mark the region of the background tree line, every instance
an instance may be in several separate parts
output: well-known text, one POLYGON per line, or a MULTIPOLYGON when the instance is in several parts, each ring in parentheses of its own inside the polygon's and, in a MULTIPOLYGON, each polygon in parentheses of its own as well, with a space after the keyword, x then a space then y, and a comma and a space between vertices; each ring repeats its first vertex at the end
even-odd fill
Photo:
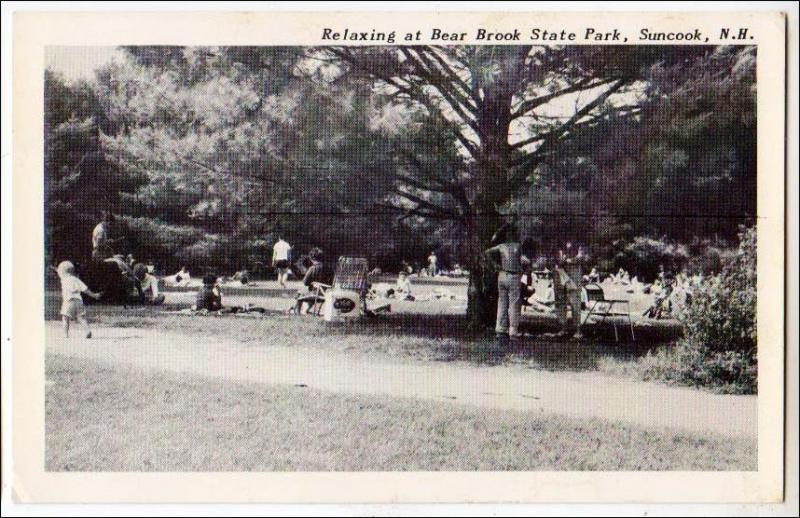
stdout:
POLYGON ((384 269, 396 268, 401 260, 422 262, 433 248, 471 270, 470 319, 486 322, 486 267, 480 253, 501 221, 515 217, 543 255, 570 242, 586 245, 594 261, 606 268, 657 269, 656 261, 719 267, 718 257, 736 240, 739 225, 755 216, 755 47, 625 46, 573 47, 461 46, 457 47, 126 47, 124 58, 100 68, 93 79, 70 83, 51 71, 45 73, 45 155, 47 250, 51 260, 86 260, 98 209, 110 209, 125 219, 130 250, 168 270, 180 264, 229 271, 266 262, 279 233, 301 250, 319 245, 331 255, 362 254, 384 269))

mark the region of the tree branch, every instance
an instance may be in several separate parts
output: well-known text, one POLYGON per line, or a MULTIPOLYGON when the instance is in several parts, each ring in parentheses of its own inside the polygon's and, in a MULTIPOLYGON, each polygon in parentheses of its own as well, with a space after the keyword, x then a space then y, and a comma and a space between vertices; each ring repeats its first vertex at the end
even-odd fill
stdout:
POLYGON ((460 87, 463 82, 453 71, 452 74, 446 64, 442 65, 441 57, 435 54, 429 49, 424 47, 422 48, 413 48, 414 51, 424 63, 433 76, 431 83, 438 87, 438 84, 449 85, 448 91, 473 115, 476 113, 478 105, 471 96, 469 90, 463 92, 460 87))
MULTIPOLYGON (((442 52, 446 55, 448 54, 443 49, 443 47, 439 47, 429 46, 424 49, 433 57, 443 70, 452 77, 454 82, 460 86, 464 93, 470 97, 477 107, 481 104, 481 99, 478 92, 473 89, 469 84, 459 76, 457 71, 453 69, 452 65, 445 60, 436 50, 442 49, 442 52)), ((465 70, 469 70, 465 67, 461 67, 465 70)))
MULTIPOLYGON (((532 153, 539 154, 547 151, 547 147, 552 147, 564 133, 575 127, 576 123, 605 101, 625 84, 625 79, 620 79, 607 90, 592 101, 576 112, 573 116, 558 127, 550 131, 541 147, 532 153)), ((511 162, 511 167, 518 167, 523 165, 529 160, 529 155, 527 155, 516 159, 511 162)))
POLYGON ((461 215, 451 209, 445 208, 406 191, 398 189, 394 193, 417 204, 417 208, 421 208, 441 215, 446 215, 457 219, 461 217, 461 215))
POLYGON ((453 186, 440 184, 435 186, 431 185, 412 177, 400 174, 396 175, 397 180, 417 189, 433 192, 436 192, 450 194, 453 186))
POLYGON ((607 84, 618 78, 609 78, 597 81, 592 78, 585 78, 570 86, 549 94, 539 96, 522 102, 516 110, 511 115, 512 120, 523 116, 532 110, 547 103, 556 98, 567 94, 590 89, 607 84))
MULTIPOLYGON (((431 99, 426 95, 420 86, 413 83, 407 78, 401 79, 409 84, 406 85, 400 83, 400 79, 387 74, 382 70, 377 70, 364 64, 351 52, 346 48, 329 47, 327 49, 342 60, 354 66, 364 73, 374 78, 385 82, 424 106, 432 113, 436 113, 447 119, 441 109, 433 103, 431 99)), ((455 132, 455 136, 471 157, 476 157, 478 153, 478 149, 475 143, 464 134, 461 129, 457 128, 455 132)), ((467 125, 471 125, 475 123, 468 117, 461 117, 465 119, 467 125)), ((448 101, 448 105, 452 104, 448 101)))
MULTIPOLYGON (((437 89, 453 111, 468 125, 475 131, 478 132, 478 127, 475 121, 475 109, 462 95, 460 100, 456 98, 455 92, 447 86, 447 79, 440 74, 434 72, 427 63, 423 62, 423 58, 412 52, 412 48, 400 47, 400 50, 408 60, 412 62, 420 76, 431 86, 437 89)), ((421 95, 425 95, 422 88, 417 88, 421 95)))

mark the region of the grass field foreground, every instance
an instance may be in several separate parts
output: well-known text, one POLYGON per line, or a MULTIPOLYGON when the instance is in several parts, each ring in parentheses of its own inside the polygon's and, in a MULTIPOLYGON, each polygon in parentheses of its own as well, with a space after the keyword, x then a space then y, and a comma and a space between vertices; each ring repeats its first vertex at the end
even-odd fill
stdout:
POLYGON ((174 471, 483 470, 751 470, 756 468, 756 446, 754 442, 667 431, 653 431, 592 419, 577 419, 493 410, 399 398, 332 395, 299 386, 265 386, 226 382, 184 375, 144 373, 121 367, 112 369, 92 362, 70 360, 51 354, 46 361, 46 469, 52 471, 174 471))

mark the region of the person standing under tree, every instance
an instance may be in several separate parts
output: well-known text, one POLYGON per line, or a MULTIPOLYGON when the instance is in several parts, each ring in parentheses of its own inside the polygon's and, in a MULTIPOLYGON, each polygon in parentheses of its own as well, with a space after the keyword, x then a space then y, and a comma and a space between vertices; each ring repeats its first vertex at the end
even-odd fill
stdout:
POLYGON ((582 287, 580 283, 580 265, 565 257, 565 263, 556 265, 553 272, 557 313, 561 326, 560 336, 572 336, 577 339, 583 338, 580 327, 581 319, 581 299, 582 287))
POLYGON ((280 237, 273 247, 272 263, 277 273, 277 280, 281 287, 286 287, 286 283, 288 279, 288 275, 290 262, 291 245, 280 237))
POLYGON ((434 250, 429 254, 428 261, 429 266, 428 270, 430 277, 435 277, 438 273, 438 259, 434 250))
POLYGON ((520 339, 519 325, 521 306, 521 280, 524 266, 530 264, 530 260, 522 252, 517 230, 515 226, 510 225, 498 232, 503 234, 501 243, 486 250, 485 254, 498 271, 498 297, 496 326, 495 330, 498 335, 507 335, 512 339, 520 339))
POLYGON ((93 246, 92 257, 94 261, 102 261, 112 256, 114 253, 112 246, 116 240, 112 238, 112 228, 115 219, 112 213, 108 211, 103 211, 100 222, 95 227, 92 234, 92 244, 93 246))

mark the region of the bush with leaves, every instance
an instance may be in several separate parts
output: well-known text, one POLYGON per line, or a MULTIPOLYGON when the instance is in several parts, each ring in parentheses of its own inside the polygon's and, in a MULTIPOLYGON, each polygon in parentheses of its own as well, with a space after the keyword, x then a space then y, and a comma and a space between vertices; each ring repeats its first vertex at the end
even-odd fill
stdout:
POLYGON ((657 379, 691 385, 711 387, 723 392, 738 393, 755 393, 757 389, 756 267, 756 235, 754 227, 741 230, 739 248, 726 262, 720 273, 705 280, 701 286, 694 291, 691 303, 677 309, 677 315, 684 325, 685 335, 672 349, 665 348, 642 359, 640 366, 644 379, 657 379))
POLYGON ((658 276, 660 266, 664 266, 667 271, 680 271, 689 259, 689 252, 685 245, 675 243, 662 239, 657 239, 644 236, 637 236, 631 241, 623 244, 622 248, 614 257, 615 268, 621 267, 646 280, 653 280, 658 276))

